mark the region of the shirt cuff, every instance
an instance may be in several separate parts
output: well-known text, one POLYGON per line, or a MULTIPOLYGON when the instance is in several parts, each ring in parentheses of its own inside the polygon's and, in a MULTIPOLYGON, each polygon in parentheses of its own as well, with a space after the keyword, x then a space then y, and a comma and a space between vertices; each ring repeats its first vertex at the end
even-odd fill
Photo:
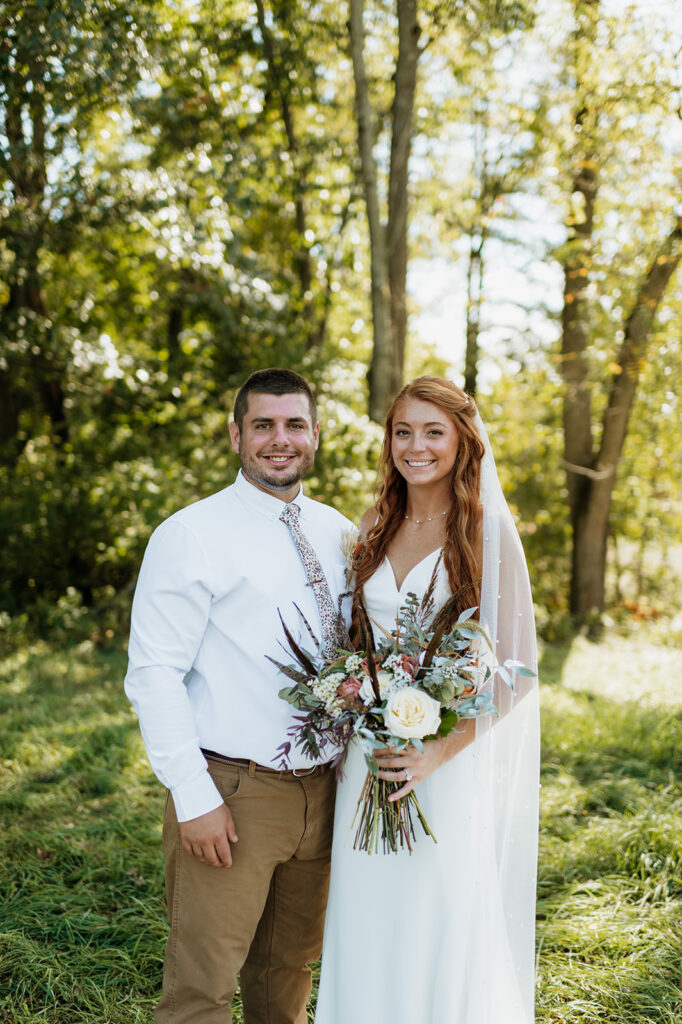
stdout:
POLYGON ((171 792, 178 822, 188 821, 214 810, 224 803, 223 799, 209 773, 207 769, 192 780, 171 788, 171 792))

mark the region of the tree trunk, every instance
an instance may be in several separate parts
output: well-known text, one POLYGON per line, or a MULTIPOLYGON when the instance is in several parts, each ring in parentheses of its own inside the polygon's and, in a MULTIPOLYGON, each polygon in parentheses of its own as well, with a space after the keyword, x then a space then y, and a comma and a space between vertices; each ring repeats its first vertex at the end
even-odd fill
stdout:
MULTIPOLYGON (((299 141, 296 131, 290 93, 291 85, 289 71, 276 52, 275 40, 266 16, 263 0, 256 0, 257 17, 273 92, 278 96, 287 142, 288 151, 294 171, 292 178, 297 246, 292 256, 294 271, 298 279, 304 320, 309 324, 307 344, 310 349, 322 341, 324 330, 321 322, 316 322, 314 301, 312 295, 313 267, 306 235, 308 221, 306 204, 307 184, 306 171, 301 161, 299 141)), ((272 14, 273 21, 277 16, 277 5, 274 4, 272 14)))
POLYGON ((480 315, 482 298, 483 280, 483 236, 471 241, 467 274, 466 344, 465 357, 464 390, 475 399, 477 387, 477 375, 479 352, 480 315))
POLYGON ((655 316, 668 284, 682 257, 682 217, 660 247, 650 265, 626 324, 624 338, 618 358, 619 371, 613 377, 608 406, 603 418, 601 446, 593 467, 573 467, 573 474, 581 478, 580 498, 575 510, 573 522, 573 554, 570 605, 571 612, 579 622, 595 621, 604 610, 606 551, 611 498, 643 360, 651 342, 655 316))
POLYGON ((679 216, 675 225, 661 245, 650 265, 625 326, 624 336, 617 360, 619 371, 613 378, 610 391, 608 406, 604 416, 602 440, 597 466, 616 466, 621 453, 643 360, 649 347, 656 314, 669 282, 676 270, 682 257, 682 216, 679 216))
POLYGON ((349 28, 355 85, 359 151, 370 239, 371 267, 371 301, 374 341, 373 352, 369 372, 369 416, 378 422, 382 421, 391 399, 390 383, 392 379, 394 343, 390 314, 390 302, 384 227, 381 222, 378 191, 377 168, 373 153, 375 130, 364 58, 364 0, 350 0, 350 13, 349 28))
POLYGON ((574 123, 573 177, 569 230, 564 261, 564 298, 562 312, 562 334, 561 367, 565 387, 563 417, 564 437, 564 453, 571 520, 574 531, 584 501, 588 478, 573 467, 591 467, 593 460, 592 414, 585 353, 590 344, 590 315, 587 297, 593 248, 594 213, 599 184, 597 173, 598 131, 599 111, 594 109, 594 100, 583 79, 588 70, 596 35, 599 6, 598 0, 575 0, 576 25, 573 39, 574 53, 573 60, 576 85, 574 123))
POLYGON ((604 608, 606 560, 606 550, 611 497, 613 486, 613 473, 607 477, 590 481, 585 479, 580 501, 573 514, 573 535, 572 566, 570 590, 570 610, 578 622, 595 624, 604 608))
POLYGON ((567 473, 569 504, 573 521, 581 504, 585 478, 572 468, 576 466, 591 466, 593 457, 591 401, 587 376, 585 354, 590 342, 589 314, 586 292, 589 281, 592 247, 593 216, 598 184, 593 162, 588 156, 579 160, 582 166, 573 183, 573 194, 582 197, 583 219, 574 223, 567 245, 568 252, 564 265, 564 298, 562 312, 562 337, 561 366, 565 387, 563 416, 564 436, 564 456, 567 473))
POLYGON ((391 317, 394 351, 389 389, 390 395, 394 396, 402 385, 407 327, 406 281, 408 258, 408 170, 413 128, 414 102, 419 52, 419 31, 416 0, 397 0, 399 45, 395 76, 395 88, 392 112, 392 130, 388 206, 387 251, 391 317))
POLYGON ((591 339, 589 306, 587 297, 593 245, 594 210, 599 186, 595 158, 598 114, 583 80, 583 67, 596 36, 598 0, 576 0, 574 7, 576 23, 573 39, 574 51, 573 60, 576 83, 575 105, 572 196, 564 261, 564 289, 562 313, 561 368, 564 384, 563 423, 564 445, 564 464, 567 476, 568 501, 573 538, 570 609, 578 619, 582 618, 579 608, 603 607, 603 585, 606 551, 600 540, 604 523, 608 523, 609 490, 605 508, 603 486, 600 490, 599 510, 590 507, 593 467, 592 412, 585 354, 591 339))
POLYGON ((388 197, 388 222, 386 226, 381 221, 376 162, 373 153, 375 130, 364 58, 364 0, 350 0, 349 30, 354 73, 360 161, 370 238, 371 266, 371 297, 374 343, 369 372, 369 416, 381 423, 402 382, 407 322, 406 281, 408 256, 407 241, 408 207, 408 170, 412 136, 419 34, 416 0, 397 0, 399 45, 392 116, 391 152, 388 197))
POLYGON ((595 107, 595 97, 585 83, 594 54, 599 14, 599 0, 575 0, 574 75, 576 81, 573 165, 572 207, 564 266, 564 305, 562 315, 562 370, 565 386, 564 411, 564 454, 573 540, 570 610, 577 622, 597 624, 604 609, 607 540, 611 499, 642 363, 651 342, 655 314, 682 253, 682 219, 678 219, 653 259, 643 279, 624 330, 624 339, 617 359, 618 371, 612 379, 608 404, 602 423, 600 449, 595 453, 585 353, 592 339, 587 294, 592 255, 594 212, 598 189, 597 169, 600 143, 598 125, 600 110, 595 107))

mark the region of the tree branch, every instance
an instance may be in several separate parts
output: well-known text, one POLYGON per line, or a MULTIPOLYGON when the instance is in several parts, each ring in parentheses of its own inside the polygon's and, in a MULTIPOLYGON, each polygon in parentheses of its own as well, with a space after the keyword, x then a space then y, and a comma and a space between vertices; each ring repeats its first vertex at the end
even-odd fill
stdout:
POLYGON ((617 360, 619 371, 612 380, 608 405, 604 416, 602 440, 597 465, 617 464, 626 434, 631 409, 645 354, 650 342, 655 316, 668 284, 682 259, 682 217, 678 217, 677 222, 659 248, 649 267, 632 310, 626 322, 624 339, 617 360))

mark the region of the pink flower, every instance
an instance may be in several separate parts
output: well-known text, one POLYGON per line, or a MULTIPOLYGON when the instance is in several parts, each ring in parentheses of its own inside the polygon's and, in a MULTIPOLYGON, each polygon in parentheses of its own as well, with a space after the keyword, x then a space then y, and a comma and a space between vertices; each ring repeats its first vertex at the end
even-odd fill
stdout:
POLYGON ((353 699, 357 697, 361 687, 361 682, 356 676, 350 676, 342 681, 337 688, 337 695, 340 697, 353 699))
MULTIPOLYGON (((367 656, 362 659, 360 664, 360 668, 365 675, 369 675, 368 656, 367 656)), ((372 658, 375 667, 378 671, 380 668, 382 663, 379 659, 375 653, 372 658)))
POLYGON ((410 675, 414 677, 415 671, 417 667, 417 663, 414 657, 405 654, 401 654, 399 663, 401 668, 410 675))

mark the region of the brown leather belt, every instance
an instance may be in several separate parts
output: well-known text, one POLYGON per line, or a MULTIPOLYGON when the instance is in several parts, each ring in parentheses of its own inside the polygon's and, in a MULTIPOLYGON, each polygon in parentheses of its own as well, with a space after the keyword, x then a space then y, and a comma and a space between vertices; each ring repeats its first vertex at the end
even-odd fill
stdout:
POLYGON ((317 764, 305 769, 280 769, 261 765, 248 759, 227 756, 201 747, 202 754, 208 759, 226 765, 246 768, 250 770, 288 777, 308 777, 328 771, 330 767, 330 763, 317 764))

